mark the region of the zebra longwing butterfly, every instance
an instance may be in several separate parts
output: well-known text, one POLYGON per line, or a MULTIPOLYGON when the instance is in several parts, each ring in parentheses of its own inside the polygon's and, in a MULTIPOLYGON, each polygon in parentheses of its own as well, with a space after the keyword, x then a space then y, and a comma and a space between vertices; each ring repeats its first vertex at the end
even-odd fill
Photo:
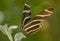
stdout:
POLYGON ((26 1, 24 8, 23 14, 22 17, 22 29, 27 33, 31 35, 35 33, 41 29, 44 23, 51 14, 53 13, 54 9, 53 8, 49 8, 44 10, 38 14, 33 18, 31 18, 31 12, 30 7, 32 6, 30 6, 28 1, 26 1))

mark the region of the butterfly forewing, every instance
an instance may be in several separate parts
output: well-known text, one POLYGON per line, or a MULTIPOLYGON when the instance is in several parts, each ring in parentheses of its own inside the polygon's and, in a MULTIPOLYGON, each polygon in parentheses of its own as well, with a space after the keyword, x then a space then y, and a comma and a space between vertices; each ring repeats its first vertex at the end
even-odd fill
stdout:
POLYGON ((38 14, 33 18, 30 17, 31 13, 29 3, 28 5, 28 0, 25 4, 24 10, 23 13, 23 21, 22 28, 26 33, 31 35, 37 32, 41 29, 44 24, 44 23, 51 14, 53 13, 54 9, 53 8, 49 8, 44 10, 40 13, 38 14))
POLYGON ((22 19, 22 29, 23 27, 27 22, 28 21, 32 18, 31 17, 30 5, 28 1, 25 2, 27 3, 25 3, 23 12, 22 19))

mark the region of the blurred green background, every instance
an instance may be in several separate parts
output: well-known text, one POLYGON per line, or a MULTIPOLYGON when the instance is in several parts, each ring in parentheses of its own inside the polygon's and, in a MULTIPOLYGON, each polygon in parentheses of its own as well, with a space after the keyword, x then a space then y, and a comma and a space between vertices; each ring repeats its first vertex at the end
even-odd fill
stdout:
MULTIPOLYGON (((41 29, 43 30, 41 30, 35 34, 33 35, 27 35, 26 33, 24 34, 28 37, 24 39, 21 40, 24 41, 60 41, 60 0, 29 0, 31 6, 32 16, 33 17, 40 12, 46 8, 53 7, 55 10, 53 14, 51 15, 53 16, 50 16, 46 23, 46 25, 41 29)), ((21 16, 22 18, 22 13, 24 5, 24 4, 26 0, 0 0, 0 11, 4 13, 4 21, 1 23, 2 25, 7 24, 10 26, 11 25, 18 25, 18 27, 21 23, 21 18, 22 20, 21 16)), ((6 36, 0 31, 0 41, 9 41, 8 37, 6 36)), ((16 33, 21 31, 22 32, 19 28, 15 30, 14 31, 12 35, 14 36, 16 33)), ((24 32, 23 31, 23 33, 24 33, 24 32)))

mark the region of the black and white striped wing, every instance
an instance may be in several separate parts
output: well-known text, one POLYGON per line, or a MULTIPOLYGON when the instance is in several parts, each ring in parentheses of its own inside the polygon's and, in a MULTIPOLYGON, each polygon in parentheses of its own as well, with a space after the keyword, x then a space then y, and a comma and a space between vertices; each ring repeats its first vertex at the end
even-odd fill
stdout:
POLYGON ((27 34, 31 34, 30 35, 35 33, 40 30, 44 23, 51 14, 53 13, 54 9, 53 8, 50 8, 46 9, 37 15, 33 18, 26 22, 26 24, 24 24, 23 29, 27 34))
POLYGON ((27 22, 28 21, 32 18, 31 17, 30 5, 28 1, 26 1, 24 8, 22 18, 22 23, 23 21, 22 25, 22 29, 23 27, 27 22))

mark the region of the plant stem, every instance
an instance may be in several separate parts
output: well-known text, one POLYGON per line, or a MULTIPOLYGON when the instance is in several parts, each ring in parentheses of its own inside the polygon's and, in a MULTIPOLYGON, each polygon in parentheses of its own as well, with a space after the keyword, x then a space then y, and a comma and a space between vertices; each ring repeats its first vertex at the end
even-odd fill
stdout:
POLYGON ((10 31, 6 31, 6 33, 10 41, 14 41, 13 40, 11 33, 8 32, 10 31))

